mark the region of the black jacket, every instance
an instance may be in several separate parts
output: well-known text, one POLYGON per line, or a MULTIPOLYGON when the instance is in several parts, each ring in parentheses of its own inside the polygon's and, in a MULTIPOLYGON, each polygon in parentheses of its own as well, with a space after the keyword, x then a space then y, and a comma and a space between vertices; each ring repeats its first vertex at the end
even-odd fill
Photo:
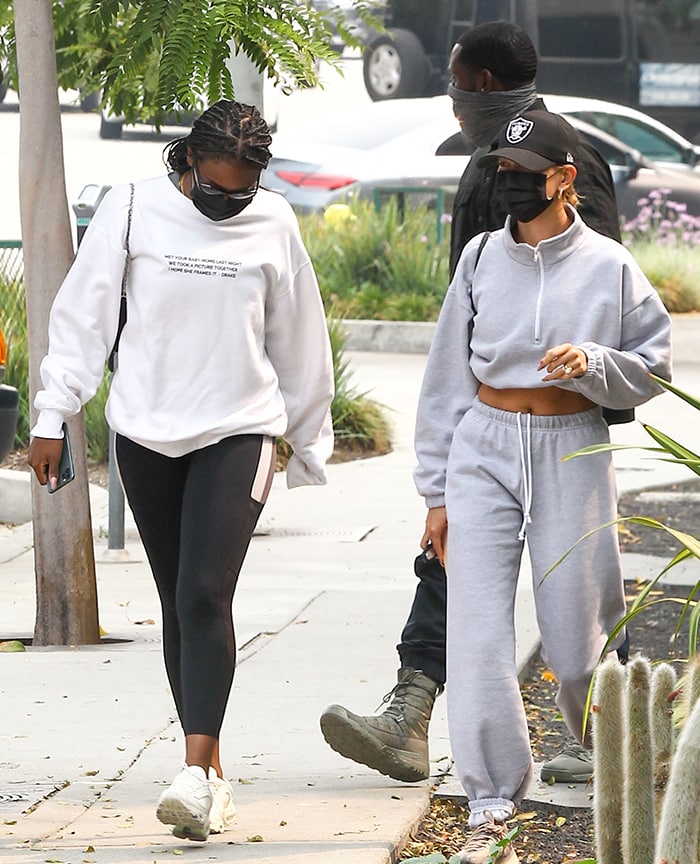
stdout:
MULTIPOLYGON (((503 226, 507 214, 500 206, 493 193, 497 165, 482 169, 476 167, 480 156, 488 152, 488 148, 480 148, 473 153, 459 183, 452 210, 450 258, 450 277, 452 277, 464 247, 472 237, 485 231, 497 230, 503 226)), ((613 181, 608 164, 593 146, 579 135, 578 172, 575 183, 576 190, 580 198, 579 214, 592 229, 621 242, 619 219, 613 181)), ((609 425, 630 422, 634 419, 634 409, 606 409, 602 413, 609 425)), ((530 108, 546 110, 546 106, 540 98, 530 108)))

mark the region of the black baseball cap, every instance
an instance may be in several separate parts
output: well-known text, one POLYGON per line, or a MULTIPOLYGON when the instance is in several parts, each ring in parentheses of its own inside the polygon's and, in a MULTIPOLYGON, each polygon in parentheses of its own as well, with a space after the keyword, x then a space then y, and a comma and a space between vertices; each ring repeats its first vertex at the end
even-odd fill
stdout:
POLYGON ((578 144, 578 137, 574 128, 559 115, 543 110, 532 110, 519 115, 506 125, 490 152, 479 159, 476 165, 480 168, 485 168, 502 158, 509 159, 526 169, 534 171, 541 171, 554 165, 576 164, 578 144))

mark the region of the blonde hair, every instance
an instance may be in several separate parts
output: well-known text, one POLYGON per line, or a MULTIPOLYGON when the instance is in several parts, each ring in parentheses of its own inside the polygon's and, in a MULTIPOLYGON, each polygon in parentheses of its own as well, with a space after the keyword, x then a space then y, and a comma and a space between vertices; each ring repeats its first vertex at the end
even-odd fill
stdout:
MULTIPOLYGON (((561 200, 575 208, 578 208, 581 202, 578 193, 577 193, 573 182, 565 189, 560 191, 558 196, 561 200)), ((563 168, 568 167, 565 165, 561 165, 557 168, 563 168)))
POLYGON ((566 203, 570 204, 573 208, 578 208, 581 202, 579 197, 575 189, 573 184, 564 190, 561 195, 561 199, 566 203))

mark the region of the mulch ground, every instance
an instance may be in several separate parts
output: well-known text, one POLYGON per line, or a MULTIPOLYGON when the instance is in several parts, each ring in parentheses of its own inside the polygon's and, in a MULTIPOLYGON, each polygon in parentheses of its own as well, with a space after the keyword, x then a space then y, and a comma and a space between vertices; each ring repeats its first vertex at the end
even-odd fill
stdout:
MULTIPOLYGON (((557 864, 595 858, 592 811, 588 810, 575 811, 568 809, 560 811, 548 805, 530 808, 522 812, 509 825, 521 829, 513 844, 521 864, 557 864)), ((557 684, 540 659, 533 664, 521 689, 526 708, 534 757, 537 762, 546 761, 556 754, 569 739, 554 700, 557 684)), ((464 806, 445 799, 433 799, 430 811, 400 855, 399 861, 440 853, 448 860, 466 843, 468 809, 464 806)), ((700 492, 700 480, 682 484, 674 484, 652 491, 668 495, 650 503, 641 492, 622 496, 619 503, 620 516, 648 515, 670 526, 695 534, 700 523, 700 499, 676 493, 700 492)), ((678 619, 679 605, 672 603, 659 603, 647 610, 630 624, 631 651, 658 660, 676 658, 673 636, 678 619)), ((633 525, 625 525, 619 534, 623 551, 659 556, 659 570, 681 547, 665 532, 633 525)), ((687 596, 688 589, 668 586, 655 591, 652 599, 687 596)), ((687 648, 686 627, 679 636, 678 653, 682 658, 687 648)), ((630 603, 642 586, 629 582, 626 586, 630 603)))

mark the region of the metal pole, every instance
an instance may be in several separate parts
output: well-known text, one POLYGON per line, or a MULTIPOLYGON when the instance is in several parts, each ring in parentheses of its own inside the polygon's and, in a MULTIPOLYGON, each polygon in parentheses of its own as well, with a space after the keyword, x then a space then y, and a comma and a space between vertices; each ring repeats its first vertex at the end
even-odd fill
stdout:
POLYGON ((116 437, 113 430, 109 429, 108 465, 109 469, 108 498, 108 550, 123 550, 125 546, 125 501, 121 483, 116 466, 115 447, 116 437))

